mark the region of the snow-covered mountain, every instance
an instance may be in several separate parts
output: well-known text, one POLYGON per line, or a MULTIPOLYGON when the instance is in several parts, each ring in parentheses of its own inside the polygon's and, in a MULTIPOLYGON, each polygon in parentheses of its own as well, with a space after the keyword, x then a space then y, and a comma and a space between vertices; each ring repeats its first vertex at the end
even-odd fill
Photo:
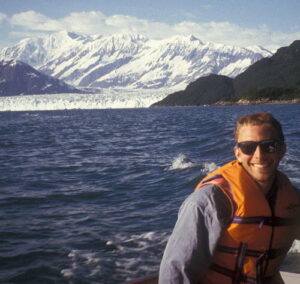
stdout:
POLYGON ((199 78, 213 73, 233 77, 237 76, 252 64, 263 57, 271 56, 272 52, 257 46, 244 48, 212 43, 205 43, 193 36, 177 36, 162 40, 151 40, 141 35, 123 34, 107 36, 98 35, 94 36, 80 35, 68 32, 60 32, 44 38, 24 39, 14 46, 3 48, 0 52, 0 59, 13 58, 24 62, 44 73, 62 80, 74 86, 90 88, 120 88, 129 90, 134 89, 183 89, 191 82, 199 78))

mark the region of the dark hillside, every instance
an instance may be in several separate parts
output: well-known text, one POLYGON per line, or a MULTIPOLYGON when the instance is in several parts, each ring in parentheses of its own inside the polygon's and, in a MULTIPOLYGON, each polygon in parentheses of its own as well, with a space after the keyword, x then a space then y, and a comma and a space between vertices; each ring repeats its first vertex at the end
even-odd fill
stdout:
POLYGON ((0 63, 0 96, 10 96, 32 94, 42 94, 65 93, 75 93, 82 92, 67 84, 62 81, 52 77, 46 75, 38 71, 27 64, 20 61, 12 60, 2 60, 0 63))
POLYGON ((285 88, 300 85, 300 40, 297 40, 288 47, 284 47, 279 49, 273 56, 269 58, 265 58, 258 61, 251 66, 244 72, 238 76, 234 79, 234 83, 235 93, 237 97, 242 97, 248 89, 256 89, 268 87, 278 87, 285 88))
POLYGON ((184 91, 177 92, 170 95, 163 100, 153 105, 154 106, 187 106, 196 105, 211 104, 221 99, 231 100, 234 94, 233 87, 232 79, 225 76, 213 75, 208 75, 210 76, 200 78, 188 85, 184 91))
POLYGON ((291 100, 296 98, 300 98, 300 39, 293 42, 290 46, 280 48, 271 58, 263 58, 252 65, 244 72, 239 75, 235 78, 231 79, 225 76, 213 75, 206 77, 200 78, 194 82, 187 86, 185 90, 170 95, 163 100, 154 104, 153 106, 179 106, 192 105, 211 104, 220 101, 232 101, 241 99, 254 100, 291 100))

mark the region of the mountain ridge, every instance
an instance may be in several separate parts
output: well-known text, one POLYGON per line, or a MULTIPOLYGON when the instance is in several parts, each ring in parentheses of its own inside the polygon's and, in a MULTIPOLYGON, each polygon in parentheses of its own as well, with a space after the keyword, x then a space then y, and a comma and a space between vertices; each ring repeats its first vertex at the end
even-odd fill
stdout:
POLYGON ((98 35, 81 35, 63 31, 44 38, 30 39, 24 39, 14 46, 0 49, 0 58, 12 58, 20 60, 30 65, 45 74, 62 80, 69 84, 83 88, 97 88, 158 89, 166 88, 181 89, 198 78, 212 74, 226 75, 231 77, 235 77, 256 61, 264 57, 273 55, 269 51, 257 46, 246 48, 225 45, 216 43, 204 42, 192 35, 184 36, 175 36, 160 40, 153 40, 138 34, 120 34, 108 36, 98 35))

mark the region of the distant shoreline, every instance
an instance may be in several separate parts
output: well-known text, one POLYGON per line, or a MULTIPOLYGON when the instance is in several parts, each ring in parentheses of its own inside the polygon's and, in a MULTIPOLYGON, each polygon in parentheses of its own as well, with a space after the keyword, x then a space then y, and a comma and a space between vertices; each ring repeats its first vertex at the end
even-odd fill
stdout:
POLYGON ((230 101, 219 101, 215 103, 211 104, 211 105, 215 106, 219 106, 242 105, 251 105, 270 104, 300 104, 300 100, 298 97, 297 99, 285 100, 271 100, 267 99, 254 101, 244 100, 234 101, 236 102, 230 101))

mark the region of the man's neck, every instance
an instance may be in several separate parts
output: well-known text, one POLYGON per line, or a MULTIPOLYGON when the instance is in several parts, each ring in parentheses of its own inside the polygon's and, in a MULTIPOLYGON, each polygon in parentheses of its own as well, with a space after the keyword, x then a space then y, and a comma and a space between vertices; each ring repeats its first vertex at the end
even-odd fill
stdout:
POLYGON ((267 196, 267 195, 269 192, 273 184, 275 177, 275 175, 273 178, 265 182, 258 182, 259 187, 265 196, 267 196))

